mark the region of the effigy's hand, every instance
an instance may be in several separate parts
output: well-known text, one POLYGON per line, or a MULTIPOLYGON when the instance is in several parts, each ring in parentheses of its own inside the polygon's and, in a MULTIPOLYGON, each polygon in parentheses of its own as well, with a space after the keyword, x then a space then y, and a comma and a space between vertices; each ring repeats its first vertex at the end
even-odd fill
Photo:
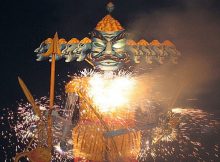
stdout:
POLYGON ((50 162, 52 157, 51 154, 51 150, 45 147, 38 147, 30 151, 26 151, 16 154, 15 158, 15 162, 21 161, 18 159, 21 159, 23 157, 27 157, 31 160, 29 161, 36 162, 50 162))
POLYGON ((61 139, 60 146, 61 150, 65 152, 68 151, 68 143, 66 141, 62 140, 61 139))
POLYGON ((153 136, 153 142, 151 143, 155 144, 161 141, 173 141, 177 139, 177 135, 180 122, 181 122, 181 117, 177 114, 172 113, 174 112, 168 111, 168 113, 164 115, 161 116, 159 120, 158 126, 154 129, 153 136))
POLYGON ((62 157, 63 156, 71 158, 73 157, 73 147, 72 143, 74 143, 70 140, 66 140, 68 139, 64 140, 60 140, 59 143, 54 146, 54 148, 55 152, 59 153, 62 157))

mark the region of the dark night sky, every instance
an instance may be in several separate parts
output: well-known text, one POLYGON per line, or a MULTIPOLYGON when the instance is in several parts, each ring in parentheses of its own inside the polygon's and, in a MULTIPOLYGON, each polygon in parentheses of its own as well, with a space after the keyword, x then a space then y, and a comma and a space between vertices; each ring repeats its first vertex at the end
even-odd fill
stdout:
MULTIPOLYGON (((188 85, 184 89, 183 100, 189 98, 198 98, 199 102, 195 103, 194 107, 201 107, 206 110, 212 112, 219 112, 220 98, 220 14, 220 0, 114 0, 115 9, 112 14, 114 18, 118 19, 124 28, 128 29, 135 40, 144 38, 150 42, 155 38, 162 42, 167 39, 173 41, 182 54, 182 59, 181 64, 185 65, 183 69, 187 72, 188 85)), ((0 57, 1 59, 0 67, 1 71, 0 88, 0 109, 7 107, 15 111, 17 102, 22 99, 26 100, 17 82, 17 77, 21 76, 31 91, 36 97, 48 95, 49 87, 50 64, 46 61, 42 62, 35 62, 36 57, 34 51, 40 44, 45 39, 53 36, 57 30, 59 37, 64 37, 67 41, 74 37, 81 39, 86 36, 107 13, 105 7, 109 0, 8 0, 3 0, 0 5, 1 29, 0 57)), ((67 79, 67 72, 76 72, 84 67, 89 67, 86 63, 81 63, 73 62, 67 64, 62 60, 57 63, 56 71, 59 76, 57 79, 57 83, 67 79)))
MULTIPOLYGON (((1 53, 1 61, 0 65, 1 73, 1 80, 0 84, 1 96, 0 94, 1 107, 10 106, 17 103, 15 102, 24 97, 17 82, 17 76, 21 76, 30 88, 33 93, 38 96, 47 95, 49 87, 49 62, 36 62, 34 51, 44 39, 53 36, 57 30, 59 36, 69 40, 73 37, 82 38, 96 26, 97 22, 107 14, 105 7, 107 0, 86 0, 82 1, 70 0, 29 0, 17 1, 13 1, 5 1, 1 2, 1 53)), ((150 41, 154 39, 161 41, 169 39, 174 42, 185 58, 190 58, 195 61, 200 58, 208 64, 208 71, 204 70, 196 71, 194 76, 200 78, 201 75, 206 75, 205 81, 199 88, 203 87, 202 92, 197 96, 204 100, 204 107, 212 107, 217 110, 219 103, 220 91, 219 80, 219 69, 220 33, 220 4, 218 0, 123 0, 114 0, 115 8, 112 16, 119 20, 124 27, 134 33, 136 39, 144 38, 150 41)), ((57 72, 61 77, 66 75, 67 71, 76 71, 86 65, 86 63, 81 64, 73 62, 66 65, 63 60, 57 63, 57 72)))

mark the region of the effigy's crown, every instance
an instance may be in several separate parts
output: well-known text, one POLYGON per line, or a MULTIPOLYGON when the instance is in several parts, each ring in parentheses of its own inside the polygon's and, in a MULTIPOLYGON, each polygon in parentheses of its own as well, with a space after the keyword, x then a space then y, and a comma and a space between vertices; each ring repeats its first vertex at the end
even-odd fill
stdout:
POLYGON ((146 46, 150 44, 146 41, 147 40, 141 39, 140 42, 139 40, 137 44, 141 46, 146 46))
POLYGON ((60 38, 62 39, 59 39, 58 43, 59 41, 59 44, 66 44, 67 42, 64 38, 60 38))
POLYGON ((90 39, 87 37, 83 38, 80 42, 80 43, 85 44, 91 43, 91 39, 90 39))
POLYGON ((163 43, 163 45, 170 46, 175 46, 171 41, 167 40, 166 39, 163 43))
POLYGON ((149 44, 155 46, 160 46, 161 45, 159 41, 158 40, 154 40, 149 44))
POLYGON ((102 20, 97 23, 99 24, 97 24, 95 29, 102 32, 112 32, 124 30, 124 29, 119 22, 115 19, 109 14, 105 16, 102 20))
POLYGON ((69 40, 67 44, 74 44, 79 43, 79 40, 76 38, 71 38, 73 39, 69 40))
POLYGON ((136 46, 137 44, 134 40, 128 39, 130 40, 127 40, 126 44, 130 46, 136 46))
POLYGON ((53 39, 51 38, 47 38, 44 42, 45 44, 49 44, 53 42, 53 39))

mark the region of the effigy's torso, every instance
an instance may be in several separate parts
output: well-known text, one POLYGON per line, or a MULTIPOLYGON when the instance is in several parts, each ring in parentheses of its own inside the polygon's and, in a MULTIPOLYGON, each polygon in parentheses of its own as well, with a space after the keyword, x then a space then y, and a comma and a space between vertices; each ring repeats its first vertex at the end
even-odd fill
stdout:
MULTIPOLYGON (((140 131, 132 131, 111 137, 105 137, 104 134, 109 131, 115 131, 123 129, 131 129, 137 127, 137 116, 139 109, 144 107, 146 111, 146 100, 147 96, 146 91, 148 90, 147 86, 142 86, 147 83, 141 79, 137 79, 132 83, 130 84, 129 78, 121 81, 111 81, 114 83, 102 83, 95 79, 91 85, 91 78, 82 77, 80 78, 75 78, 66 85, 66 93, 75 93, 79 96, 80 116, 79 122, 73 131, 74 156, 97 161, 104 161, 104 159, 108 159, 110 161, 115 161, 119 158, 128 159, 135 159, 138 155, 141 146, 141 135, 140 131), (113 95, 105 95, 110 92, 113 95), (105 102, 101 101, 105 100, 105 102)), ((147 118, 149 120, 144 122, 153 122, 156 120, 155 113, 149 112, 147 118)), ((149 107, 148 111, 152 111, 149 107)))

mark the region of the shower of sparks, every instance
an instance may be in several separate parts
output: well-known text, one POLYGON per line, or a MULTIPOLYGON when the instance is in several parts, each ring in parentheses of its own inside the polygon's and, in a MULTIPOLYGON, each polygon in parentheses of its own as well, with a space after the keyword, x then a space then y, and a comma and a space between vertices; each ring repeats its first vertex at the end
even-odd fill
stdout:
MULTIPOLYGON (((220 125, 219 120, 215 119, 214 115, 210 114, 199 109, 185 108, 187 109, 180 108, 172 109, 173 114, 179 117, 180 121, 179 122, 178 127, 167 127, 162 124, 158 124, 155 128, 148 130, 141 130, 142 136, 140 153, 137 157, 139 161, 159 161, 157 162, 166 161, 219 161, 220 155, 220 125)), ((36 148, 39 141, 46 143, 46 138, 42 139, 35 135, 37 123, 39 122, 39 118, 34 114, 31 105, 22 101, 16 105, 17 114, 15 113, 8 108, 3 109, 0 119, 0 125, 5 128, 1 132, 1 140, 0 147, 4 153, 4 157, 6 162, 14 161, 12 157, 14 157, 16 152, 20 152, 24 151, 32 138, 34 137, 34 141, 31 146, 31 148, 36 148)), ((99 78, 100 74, 95 74, 94 71, 88 71, 84 70, 81 75, 84 76, 96 76, 90 80, 90 84, 95 84, 98 91, 99 87, 107 85, 111 87, 116 88, 117 92, 112 93, 117 96, 125 90, 135 84, 135 80, 131 76, 131 75, 124 72, 119 73, 118 80, 116 78, 113 85, 103 82, 103 78, 99 78), (93 83, 95 79, 97 82, 93 83)), ((53 140, 54 149, 53 154, 53 161, 65 161, 74 158, 72 148, 65 152, 61 150, 59 144, 62 131, 62 122, 58 119, 54 119, 53 132, 54 135, 53 140)), ((45 114, 49 104, 49 97, 41 97, 35 100, 37 105, 39 105, 43 114, 45 114)), ((55 109, 59 110, 59 114, 62 114, 64 110, 63 104, 65 96, 56 96, 55 104, 55 109)), ((101 101, 97 100, 97 103, 102 105, 105 100, 102 98, 103 92, 99 92, 99 93, 91 91, 91 95, 100 97, 101 101)), ((146 117, 146 113, 143 113, 139 118, 146 117)), ((125 104, 126 98, 119 104, 125 104)), ((72 138, 70 134, 69 139, 70 144, 72 138)), ((150 108, 150 104, 146 106, 150 109, 150 108)), ((46 123, 46 118, 42 120, 46 123)), ((108 74, 107 77, 112 78, 108 74)), ((151 112, 146 110, 149 114, 151 112)), ((112 96, 106 96, 109 98, 112 96)), ((106 107, 105 111, 109 107, 106 107)), ((152 108, 156 105, 152 106, 152 108)))
MULTIPOLYGON (((22 101, 17 104, 17 113, 12 112, 8 109, 4 109, 5 114, 1 115, 1 125, 11 128, 8 130, 4 130, 0 132, 4 140, 1 144, 4 152, 5 157, 4 157, 7 162, 14 161, 15 154, 26 150, 31 140, 34 139, 28 150, 32 150, 32 149, 36 148, 39 142, 46 144, 46 136, 47 138, 46 131, 46 116, 40 121, 45 123, 45 126, 43 130, 44 135, 42 139, 42 137, 38 137, 36 133, 37 131, 37 124, 40 120, 34 113, 31 105, 22 101)), ((61 128, 62 122, 57 122, 59 121, 54 120, 55 125, 53 129, 54 136, 53 137, 54 150, 53 153, 52 160, 59 161, 64 161, 68 159, 72 159, 73 157, 72 151, 66 152, 59 152, 59 148, 58 145, 60 141, 59 138, 62 132, 61 128)), ((36 104, 39 105, 41 110, 42 110, 42 114, 46 114, 46 111, 49 107, 49 98, 45 96, 35 100, 36 104)), ((60 96, 56 96, 56 103, 60 104, 63 102, 60 96)), ((63 109, 62 105, 54 105, 55 109, 59 109, 62 114, 63 109)))
MULTIPOLYGON (((173 113, 180 115, 181 121, 179 127, 175 129, 170 130, 170 134, 165 135, 161 138, 159 142, 153 143, 150 144, 148 136, 143 137, 142 142, 142 148, 139 155, 139 161, 218 161, 220 157, 220 141, 218 136, 220 135, 220 124, 218 120, 215 120, 213 115, 203 111, 200 109, 192 109, 190 108, 186 109, 180 108, 171 109, 173 113)), ((153 132, 151 138, 160 138, 161 132, 163 131, 160 127, 156 127, 153 132)), ((143 132, 144 136, 147 134, 143 132)))

